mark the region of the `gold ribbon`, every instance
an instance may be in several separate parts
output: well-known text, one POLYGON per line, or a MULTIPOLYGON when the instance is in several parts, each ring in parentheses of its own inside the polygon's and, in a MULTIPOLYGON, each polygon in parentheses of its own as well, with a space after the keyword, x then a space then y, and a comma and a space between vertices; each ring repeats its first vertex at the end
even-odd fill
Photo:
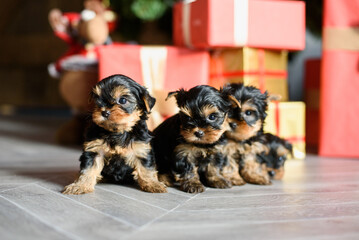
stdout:
POLYGON ((167 47, 141 47, 140 52, 140 57, 142 74, 143 84, 148 90, 150 94, 156 98, 156 103, 149 118, 148 123, 149 129, 152 130, 157 126, 163 121, 162 113, 160 107, 158 103, 160 100, 156 94, 156 89, 163 89, 165 80, 166 72, 167 47))
POLYGON ((154 89, 162 89, 164 85, 166 72, 167 48, 165 47, 141 47, 140 54, 142 74, 143 83, 148 89, 151 94, 154 89))

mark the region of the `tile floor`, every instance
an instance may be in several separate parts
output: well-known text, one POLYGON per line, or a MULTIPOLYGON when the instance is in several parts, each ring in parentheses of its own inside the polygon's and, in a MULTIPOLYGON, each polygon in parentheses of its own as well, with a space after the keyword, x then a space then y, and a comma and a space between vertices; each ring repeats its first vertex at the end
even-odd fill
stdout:
POLYGON ((165 239, 328 239, 359 239, 359 159, 345 159, 323 158, 309 154, 305 160, 291 160, 287 162, 285 178, 281 181, 275 181, 269 186, 247 185, 224 190, 207 188, 205 192, 200 194, 188 194, 170 187, 168 194, 152 194, 143 192, 133 187, 109 184, 98 184, 95 193, 78 196, 67 196, 60 193, 63 187, 74 179, 79 167, 80 148, 69 148, 54 144, 54 132, 65 119, 56 117, 32 117, 28 116, 14 117, 0 116, 0 239, 165 239))

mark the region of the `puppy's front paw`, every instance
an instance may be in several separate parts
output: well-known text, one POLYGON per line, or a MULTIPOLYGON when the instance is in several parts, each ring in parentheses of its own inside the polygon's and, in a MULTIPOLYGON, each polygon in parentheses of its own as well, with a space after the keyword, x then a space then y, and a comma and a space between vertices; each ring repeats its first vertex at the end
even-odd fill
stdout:
POLYGON ((90 193, 94 191, 94 188, 88 187, 86 187, 82 185, 76 183, 72 183, 72 184, 66 186, 62 192, 64 194, 73 194, 77 195, 81 194, 90 193))
POLYGON ((216 178, 214 179, 213 179, 209 181, 208 182, 209 186, 215 188, 219 188, 223 189, 226 188, 230 188, 232 187, 232 183, 224 178, 216 178))
POLYGON ((264 173, 260 174, 255 172, 245 171, 241 171, 241 174, 245 181, 249 183, 261 185, 268 185, 272 184, 270 180, 270 178, 268 174, 264 173))
POLYGON ((246 182, 240 177, 236 177, 238 178, 234 178, 230 179, 231 182, 233 186, 240 186, 246 184, 246 182))
POLYGON ((258 178, 254 181, 253 182, 254 184, 263 185, 271 185, 272 183, 269 179, 265 178, 258 178))
POLYGON ((160 182, 152 182, 154 183, 143 185, 145 186, 141 186, 141 189, 144 191, 152 193, 167 193, 167 190, 165 184, 164 184, 160 182))
POLYGON ((189 193, 200 193, 205 191, 205 187, 199 182, 184 182, 181 186, 181 190, 182 190, 189 193))

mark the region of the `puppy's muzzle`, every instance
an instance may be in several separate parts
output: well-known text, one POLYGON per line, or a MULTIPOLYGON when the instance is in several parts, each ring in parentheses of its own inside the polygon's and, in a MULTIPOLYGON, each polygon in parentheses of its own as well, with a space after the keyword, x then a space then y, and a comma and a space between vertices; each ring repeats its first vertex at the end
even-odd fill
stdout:
POLYGON ((237 127, 237 123, 233 122, 230 122, 229 124, 232 130, 236 129, 237 127))
POLYGON ((275 175, 275 171, 273 169, 272 171, 268 171, 268 173, 270 177, 274 177, 275 175))
POLYGON ((105 110, 101 112, 101 114, 104 118, 108 118, 110 115, 110 111, 106 110, 105 110))
POLYGON ((195 132, 194 131, 194 135, 198 138, 202 138, 204 136, 204 132, 201 130, 199 130, 195 132))

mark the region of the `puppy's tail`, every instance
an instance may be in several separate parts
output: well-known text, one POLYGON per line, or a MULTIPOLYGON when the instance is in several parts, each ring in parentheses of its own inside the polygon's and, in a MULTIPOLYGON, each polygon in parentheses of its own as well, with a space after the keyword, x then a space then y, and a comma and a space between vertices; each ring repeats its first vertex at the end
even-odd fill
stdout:
POLYGON ((167 174, 158 174, 158 180, 163 183, 168 187, 173 187, 174 183, 174 179, 173 178, 170 174, 166 173, 167 174))

